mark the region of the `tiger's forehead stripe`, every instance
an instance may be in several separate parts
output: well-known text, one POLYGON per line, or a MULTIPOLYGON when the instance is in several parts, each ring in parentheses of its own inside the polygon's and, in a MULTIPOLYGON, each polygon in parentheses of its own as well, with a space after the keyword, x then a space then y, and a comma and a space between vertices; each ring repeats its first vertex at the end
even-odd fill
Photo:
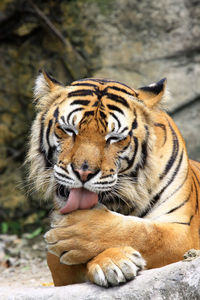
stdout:
POLYGON ((123 107, 130 109, 130 106, 128 100, 130 100, 130 96, 135 96, 135 92, 127 86, 116 81, 100 79, 81 79, 83 80, 76 81, 71 84, 70 88, 72 88, 68 95, 68 98, 75 97, 75 98, 71 105, 78 104, 87 106, 90 104, 104 110, 106 108, 101 105, 103 105, 102 101, 107 104, 107 108, 111 110, 115 110, 123 114, 123 107), (123 106, 122 109, 117 107, 120 103, 123 106), (98 100, 95 100, 95 103, 93 103, 93 97, 98 98, 98 100), (77 90, 72 90, 74 86, 77 90), (76 97, 81 97, 81 99, 76 99, 76 97), (82 98, 87 98, 83 100, 82 98), (89 102, 92 101, 92 103, 89 102))
POLYGON ((86 105, 86 106, 91 102, 88 100, 74 100, 74 101, 69 104, 72 105, 86 105))
POLYGON ((92 95, 92 96, 94 95, 94 91, 90 89, 79 89, 81 90, 76 90, 71 92, 68 94, 68 98, 78 96, 87 96, 92 95))
MULTIPOLYGON (((131 111, 132 111, 131 98, 135 96, 135 91, 125 85, 115 81, 99 79, 86 79, 82 80, 76 81, 67 87, 65 97, 64 94, 60 95, 59 101, 56 99, 55 104, 60 105, 60 109, 54 108, 53 114, 56 123, 59 116, 65 118, 66 125, 72 124, 77 126, 81 126, 88 121, 88 116, 95 116, 101 124, 106 132, 110 131, 113 124, 115 123, 115 130, 125 123, 124 116, 126 119, 131 111), (72 122, 77 112, 79 116, 76 120, 76 124, 72 122)), ((132 129, 138 127, 136 126, 137 120, 132 125, 132 129)))
POLYGON ((126 85, 116 81, 111 80, 99 79, 91 79, 87 78, 89 79, 83 79, 72 83, 71 86, 87 86, 85 87, 89 86, 93 87, 96 89, 98 88, 99 90, 112 89, 118 91, 118 92, 126 94, 130 96, 135 96, 135 91, 126 85))

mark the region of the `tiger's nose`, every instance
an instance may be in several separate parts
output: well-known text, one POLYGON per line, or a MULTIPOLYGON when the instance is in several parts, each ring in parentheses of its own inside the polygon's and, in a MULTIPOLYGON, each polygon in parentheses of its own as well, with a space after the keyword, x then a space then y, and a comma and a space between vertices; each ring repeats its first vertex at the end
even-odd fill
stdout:
POLYGON ((78 173, 78 175, 80 178, 82 182, 86 182, 88 180, 89 176, 89 174, 93 174, 93 172, 89 170, 77 169, 74 170, 78 173))

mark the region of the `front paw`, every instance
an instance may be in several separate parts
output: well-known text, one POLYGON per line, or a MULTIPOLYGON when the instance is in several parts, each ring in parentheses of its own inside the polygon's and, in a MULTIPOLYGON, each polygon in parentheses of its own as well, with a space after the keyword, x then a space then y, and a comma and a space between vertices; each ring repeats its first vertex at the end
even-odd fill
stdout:
POLYGON ((48 252, 59 257, 60 261, 61 264, 72 265, 80 264, 88 262, 91 258, 90 254, 87 250, 87 246, 84 241, 83 242, 81 238, 74 238, 72 233, 69 228, 54 228, 56 229, 52 229, 46 233, 44 237, 47 244, 46 248, 48 252))
POLYGON ((88 273, 88 277, 90 280, 98 285, 105 287, 111 286, 115 286, 130 280, 134 278, 138 273, 138 271, 142 270, 145 266, 145 262, 139 252, 135 250, 131 247, 121 247, 117 248, 110 248, 104 251, 90 261, 87 265, 88 273))
MULTIPOLYGON (((78 210, 66 215, 62 215, 55 211, 52 216, 52 221, 51 225, 52 229, 47 232, 44 236, 45 240, 47 244, 47 251, 54 255, 58 256, 60 259, 60 263, 69 265, 82 264, 87 262, 105 249, 101 249, 101 244, 96 242, 100 240, 95 231, 97 219, 100 213, 100 218, 103 214, 107 214, 107 209, 102 206, 97 206, 90 210, 78 210)), ((101 228, 101 222, 99 221, 98 223, 101 228)))

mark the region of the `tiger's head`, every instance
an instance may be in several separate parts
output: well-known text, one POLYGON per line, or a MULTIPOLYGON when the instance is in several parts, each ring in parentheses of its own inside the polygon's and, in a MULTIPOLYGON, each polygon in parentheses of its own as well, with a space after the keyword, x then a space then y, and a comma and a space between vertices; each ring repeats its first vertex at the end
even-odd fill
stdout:
MULTIPOLYGON (((41 72, 36 81, 34 93, 37 115, 32 127, 28 159, 30 163, 30 178, 34 181, 36 188, 45 190, 48 196, 52 193, 58 208, 63 209, 63 213, 72 211, 78 208, 88 208, 100 201, 112 210, 126 214, 130 214, 133 210, 137 210, 137 204, 134 199, 137 188, 139 172, 151 163, 151 148, 155 141, 153 129, 153 116, 163 95, 166 83, 165 79, 149 86, 134 90, 125 85, 115 81, 102 79, 84 79, 74 82, 68 86, 63 86, 45 72, 41 72)), ((144 171, 144 176, 140 178, 140 185, 147 179, 144 171)))

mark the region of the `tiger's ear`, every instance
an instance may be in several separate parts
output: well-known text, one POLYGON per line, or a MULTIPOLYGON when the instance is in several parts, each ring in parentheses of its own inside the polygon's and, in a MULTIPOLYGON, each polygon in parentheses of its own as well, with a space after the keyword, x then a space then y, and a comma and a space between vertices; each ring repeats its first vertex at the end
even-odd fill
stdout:
POLYGON ((58 87, 60 87, 63 85, 60 83, 43 70, 42 69, 39 73, 39 74, 36 79, 34 89, 34 100, 36 103, 36 104, 44 106, 46 101, 47 101, 47 96, 58 87))
POLYGON ((166 78, 164 78, 162 79, 156 83, 151 84, 148 86, 142 87, 136 90, 135 90, 137 98, 140 100, 142 100, 147 107, 152 108, 157 105, 158 105, 161 100, 164 96, 166 92, 166 82, 167 82, 166 78))

